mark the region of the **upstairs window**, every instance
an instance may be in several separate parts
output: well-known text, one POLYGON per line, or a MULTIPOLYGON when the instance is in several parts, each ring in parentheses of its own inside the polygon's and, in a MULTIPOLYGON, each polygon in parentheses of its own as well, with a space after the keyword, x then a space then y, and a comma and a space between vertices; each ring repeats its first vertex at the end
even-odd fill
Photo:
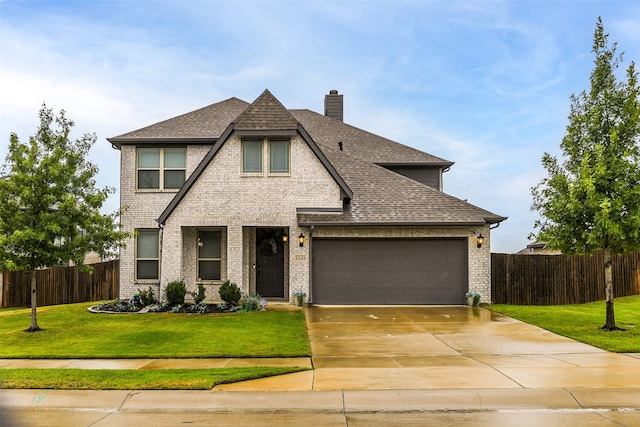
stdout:
POLYGON ((186 148, 139 148, 137 151, 137 189, 179 189, 185 181, 186 177, 186 148))
POLYGON ((135 250, 135 255, 136 261, 135 265, 136 271, 136 279, 141 280, 157 280, 159 276, 159 231, 156 229, 140 229, 136 231, 135 250))
POLYGON ((290 153, 289 148, 290 144, 288 140, 269 140, 269 173, 274 174, 288 174, 290 167, 290 153))
POLYGON ((290 174, 290 141, 285 139, 248 139, 242 141, 242 173, 249 175, 263 175, 263 162, 268 166, 268 174, 290 174), (267 148, 266 152, 264 149, 265 145, 267 148))
POLYGON ((263 140, 242 140, 242 172, 245 174, 253 174, 262 173, 262 150, 263 140))

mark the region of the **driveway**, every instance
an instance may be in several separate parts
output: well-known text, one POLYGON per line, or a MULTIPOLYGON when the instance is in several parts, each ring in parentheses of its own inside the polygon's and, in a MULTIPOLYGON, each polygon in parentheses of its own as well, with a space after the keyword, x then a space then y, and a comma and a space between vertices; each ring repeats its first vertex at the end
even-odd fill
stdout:
MULTIPOLYGON (((296 389, 331 390, 416 389, 466 389, 489 388, 495 389, 548 388, 636 388, 640 382, 640 359, 627 355, 610 353, 484 309, 461 306, 314 306, 306 309, 307 321, 315 370, 278 378, 249 381, 246 389, 296 389)), ((229 385, 227 389, 242 389, 245 385, 239 384, 229 385)))

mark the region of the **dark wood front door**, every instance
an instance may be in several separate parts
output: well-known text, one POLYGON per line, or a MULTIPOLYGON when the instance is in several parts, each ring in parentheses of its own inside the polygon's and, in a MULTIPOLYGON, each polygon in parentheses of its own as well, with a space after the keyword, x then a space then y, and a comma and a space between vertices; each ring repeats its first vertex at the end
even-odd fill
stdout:
POLYGON ((264 297, 269 297, 284 298, 284 257, 285 249, 282 237, 285 230, 282 228, 256 228, 256 293, 264 297))

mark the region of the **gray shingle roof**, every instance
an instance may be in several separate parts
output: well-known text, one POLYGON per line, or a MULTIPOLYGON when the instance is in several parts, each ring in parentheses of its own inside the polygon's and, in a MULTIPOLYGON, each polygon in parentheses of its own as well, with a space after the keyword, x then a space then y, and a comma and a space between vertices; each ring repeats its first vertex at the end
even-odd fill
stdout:
POLYGON ((358 128, 309 110, 291 110, 292 114, 300 121, 318 145, 332 149, 338 149, 338 142, 343 142, 343 148, 344 152, 358 159, 379 164, 426 164, 450 166, 454 163, 358 128))
POLYGON ((250 104, 234 97, 170 119, 121 135, 106 139, 117 147, 124 143, 157 142, 175 141, 180 142, 185 141, 196 142, 201 141, 210 143, 218 138, 232 121, 238 117, 250 104))
POLYGON ((480 225, 499 222, 506 219, 442 192, 391 171, 381 166, 357 159, 347 153, 323 147, 326 156, 353 191, 353 198, 342 213, 308 213, 301 209, 298 214, 298 222, 302 225, 384 225, 388 224, 419 225, 480 225))
MULTIPOLYGON (((477 225, 500 222, 507 218, 497 215, 389 170, 379 165, 432 165, 438 167, 448 167, 454 163, 308 110, 288 110, 266 89, 252 104, 233 98, 107 140, 114 145, 159 142, 212 143, 218 140, 225 130, 236 132, 300 132, 313 150, 321 150, 317 154, 332 172, 337 174, 346 195, 352 198, 339 213, 316 212, 302 207, 297 214, 300 225, 477 225), (338 150, 338 142, 343 142, 343 151, 338 150)), ((175 207, 197 177, 193 175, 169 205, 175 207)), ((221 141, 212 148, 212 158, 220 147, 221 141)), ((173 209, 168 207, 162 217, 166 219, 173 209)))
POLYGON ((259 97, 234 120, 234 130, 293 130, 297 129, 298 122, 284 106, 266 89, 259 97))

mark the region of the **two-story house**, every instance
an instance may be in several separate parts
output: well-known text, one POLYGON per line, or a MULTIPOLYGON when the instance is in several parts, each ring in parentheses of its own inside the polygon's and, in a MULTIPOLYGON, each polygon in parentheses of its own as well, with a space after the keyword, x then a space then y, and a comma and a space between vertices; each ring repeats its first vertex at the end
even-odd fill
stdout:
POLYGON ((169 281, 182 280, 193 290, 198 282, 206 285, 208 299, 218 299, 218 285, 227 279, 238 284, 246 294, 259 294, 268 299, 290 300, 294 291, 306 291, 310 302, 317 304, 463 304, 466 290, 480 291, 484 301, 490 301, 490 228, 506 219, 442 192, 443 174, 453 163, 343 123, 343 96, 332 90, 325 98, 325 113, 285 108, 267 89, 252 103, 233 98, 107 140, 121 152, 121 205, 128 208, 121 219, 123 227, 135 235, 121 251, 120 297, 130 297, 137 289, 155 285, 160 293, 169 281))

